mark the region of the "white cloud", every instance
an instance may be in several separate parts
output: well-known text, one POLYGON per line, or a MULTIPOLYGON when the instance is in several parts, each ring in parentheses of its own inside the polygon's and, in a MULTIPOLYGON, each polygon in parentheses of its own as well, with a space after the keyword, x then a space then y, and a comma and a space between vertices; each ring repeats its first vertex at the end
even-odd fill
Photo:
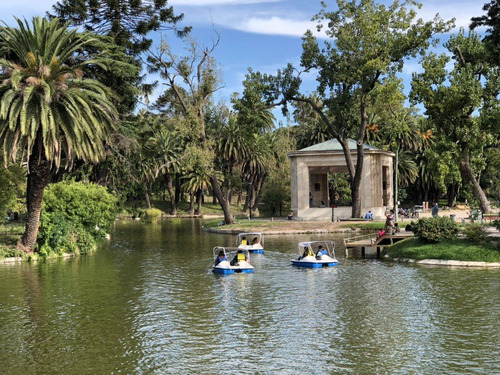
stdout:
POLYGON ((238 23, 233 25, 233 27, 239 30, 254 33, 275 35, 279 35, 302 36, 307 29, 315 29, 315 23, 309 21, 305 21, 288 19, 276 16, 266 18, 260 18, 254 17, 243 20, 238 23))

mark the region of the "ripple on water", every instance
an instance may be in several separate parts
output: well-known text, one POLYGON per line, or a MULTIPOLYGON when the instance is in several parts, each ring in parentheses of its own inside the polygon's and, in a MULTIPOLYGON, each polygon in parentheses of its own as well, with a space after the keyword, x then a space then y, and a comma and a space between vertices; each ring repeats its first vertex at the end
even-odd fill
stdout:
POLYGON ((216 245, 234 246, 234 237, 199 232, 196 222, 165 222, 155 227, 136 223, 118 224, 110 246, 76 262, 0 269, 0 373, 75 374, 93 373, 160 374, 412 374, 500 374, 498 350, 500 346, 500 272, 496 270, 445 269, 385 263, 374 259, 345 258, 338 248, 339 266, 326 269, 299 269, 291 266, 290 259, 296 256, 297 242, 330 236, 267 236, 265 254, 252 256, 255 274, 221 276, 212 274, 212 248, 216 245))

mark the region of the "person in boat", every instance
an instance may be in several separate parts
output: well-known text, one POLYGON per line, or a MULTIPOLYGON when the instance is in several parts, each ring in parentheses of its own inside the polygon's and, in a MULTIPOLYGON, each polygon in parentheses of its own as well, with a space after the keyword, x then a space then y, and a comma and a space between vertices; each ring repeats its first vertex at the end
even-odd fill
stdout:
POLYGON ((259 244, 259 240, 258 237, 254 237, 252 241, 252 245, 254 245, 259 244))
POLYGON ((243 245, 247 245, 248 243, 248 242, 245 236, 243 237, 242 238, 241 244, 243 245))
POLYGON ((238 250, 233 259, 231 260, 230 265, 233 266, 237 264, 241 261, 247 261, 245 262, 249 263, 249 258, 244 254, 242 250, 238 250))
POLYGON ((300 256, 299 256, 298 260, 300 260, 308 256, 312 256, 313 254, 311 250, 310 251, 309 247, 305 247, 304 250, 303 254, 300 256))
POLYGON ((216 266, 221 262, 227 260, 226 256, 225 255, 223 250, 220 250, 218 256, 215 261, 215 266, 216 266))
POLYGON ((316 254, 317 257, 321 257, 323 255, 327 255, 327 253, 326 249, 324 249, 322 245, 319 245, 318 250, 316 254))

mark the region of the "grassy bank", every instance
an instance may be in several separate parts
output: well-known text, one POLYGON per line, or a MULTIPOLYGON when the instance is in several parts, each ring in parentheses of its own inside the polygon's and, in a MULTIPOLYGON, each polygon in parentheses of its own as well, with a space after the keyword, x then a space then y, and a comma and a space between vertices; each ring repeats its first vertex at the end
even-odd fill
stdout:
POLYGON ((239 219, 235 224, 227 225, 221 225, 223 220, 219 219, 204 221, 204 228, 210 228, 224 231, 233 232, 237 231, 242 232, 267 232, 271 231, 280 232, 306 232, 308 231, 313 232, 319 229, 323 231, 333 231, 334 229, 333 224, 322 224, 307 222, 302 222, 283 220, 257 219, 247 220, 249 219, 239 219))
POLYGON ((333 223, 326 221, 298 221, 294 220, 290 221, 285 218, 272 219, 254 219, 250 220, 243 218, 238 220, 235 224, 227 225, 222 225, 222 219, 216 219, 204 221, 204 227, 231 232, 237 231, 244 232, 262 232, 275 231, 295 233, 314 232, 322 231, 323 232, 333 232, 344 231, 349 229, 356 230, 365 230, 370 232, 374 232, 378 231, 384 227, 384 222, 337 222, 333 223))
POLYGON ((464 239, 455 239, 431 244, 422 242, 416 238, 402 241, 383 251, 392 258, 412 259, 416 260, 431 259, 467 261, 490 262, 500 262, 500 251, 495 241, 488 245, 476 245, 464 239))

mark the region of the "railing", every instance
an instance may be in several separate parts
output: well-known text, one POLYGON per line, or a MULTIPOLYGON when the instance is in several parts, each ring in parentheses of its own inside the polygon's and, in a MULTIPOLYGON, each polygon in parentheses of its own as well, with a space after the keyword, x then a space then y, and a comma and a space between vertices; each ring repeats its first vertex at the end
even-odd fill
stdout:
MULTIPOLYGON (((378 233, 371 233, 365 235, 357 236, 345 239, 344 238, 344 243, 346 246, 350 243, 363 241, 364 240, 369 240, 367 239, 373 240, 377 238, 378 237, 378 233)), ((372 241, 371 241, 369 242, 374 242, 372 241)))

